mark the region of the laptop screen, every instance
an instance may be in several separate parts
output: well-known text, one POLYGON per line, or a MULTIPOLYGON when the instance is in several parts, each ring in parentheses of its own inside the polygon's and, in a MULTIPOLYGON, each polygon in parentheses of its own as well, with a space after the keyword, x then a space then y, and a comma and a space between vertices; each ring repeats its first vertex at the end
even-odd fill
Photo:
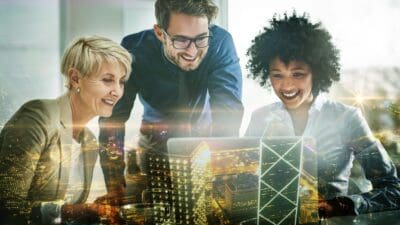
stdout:
POLYGON ((170 192, 172 201, 172 210, 176 212, 176 222, 187 222, 192 223, 201 221, 209 223, 210 219, 216 223, 239 224, 244 221, 251 221, 256 222, 255 217, 262 224, 275 224, 287 220, 292 224, 306 221, 313 222, 318 216, 314 208, 318 202, 312 198, 316 197, 316 165, 315 152, 312 147, 312 140, 295 137, 280 137, 264 139, 257 137, 225 137, 221 138, 174 138, 169 140, 167 144, 171 184, 170 192))

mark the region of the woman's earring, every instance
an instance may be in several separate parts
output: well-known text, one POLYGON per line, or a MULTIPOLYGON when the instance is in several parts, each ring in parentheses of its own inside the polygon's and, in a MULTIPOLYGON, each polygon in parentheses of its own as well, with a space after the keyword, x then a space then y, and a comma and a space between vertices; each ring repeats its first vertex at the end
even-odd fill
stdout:
POLYGON ((80 89, 79 86, 76 90, 77 93, 80 93, 80 89))

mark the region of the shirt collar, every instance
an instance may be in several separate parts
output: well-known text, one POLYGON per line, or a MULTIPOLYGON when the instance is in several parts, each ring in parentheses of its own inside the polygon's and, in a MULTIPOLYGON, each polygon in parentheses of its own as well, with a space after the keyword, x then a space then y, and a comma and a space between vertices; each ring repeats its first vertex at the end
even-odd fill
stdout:
POLYGON ((72 113, 70 101, 70 97, 68 93, 65 93, 57 99, 60 109, 60 121, 61 125, 65 128, 70 127, 72 127, 72 113))
POLYGON ((309 114, 313 113, 314 112, 319 112, 321 111, 323 106, 327 101, 327 99, 325 95, 324 94, 320 94, 316 96, 315 99, 312 104, 309 110, 309 114))

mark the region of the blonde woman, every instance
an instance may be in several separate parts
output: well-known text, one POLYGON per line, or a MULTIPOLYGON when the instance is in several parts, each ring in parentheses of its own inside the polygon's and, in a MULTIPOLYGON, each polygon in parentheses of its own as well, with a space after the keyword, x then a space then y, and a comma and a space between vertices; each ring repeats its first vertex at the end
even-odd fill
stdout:
POLYGON ((102 218, 108 219, 110 223, 118 223, 118 210, 110 206, 91 203, 84 203, 88 195, 92 178, 94 165, 98 154, 98 145, 94 136, 85 126, 87 122, 96 116, 107 117, 111 115, 113 107, 123 94, 124 84, 131 71, 131 55, 123 47, 106 38, 94 36, 79 38, 72 42, 65 52, 62 60, 61 71, 65 77, 68 90, 65 94, 55 99, 30 101, 24 104, 12 117, 6 124, 0 134, 0 204, 1 224, 56 224, 72 222, 81 224, 97 222, 102 218))

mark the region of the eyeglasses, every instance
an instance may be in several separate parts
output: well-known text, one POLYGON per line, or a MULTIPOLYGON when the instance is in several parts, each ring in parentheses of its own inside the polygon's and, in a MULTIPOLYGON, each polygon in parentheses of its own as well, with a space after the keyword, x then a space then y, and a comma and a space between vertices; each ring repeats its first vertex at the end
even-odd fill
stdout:
POLYGON ((174 48, 177 49, 185 49, 189 48, 192 42, 194 43, 197 48, 204 48, 208 46, 209 45, 209 41, 212 36, 208 35, 206 36, 202 36, 194 38, 183 37, 179 36, 175 37, 171 37, 164 29, 162 29, 163 33, 170 38, 171 41, 174 48))

